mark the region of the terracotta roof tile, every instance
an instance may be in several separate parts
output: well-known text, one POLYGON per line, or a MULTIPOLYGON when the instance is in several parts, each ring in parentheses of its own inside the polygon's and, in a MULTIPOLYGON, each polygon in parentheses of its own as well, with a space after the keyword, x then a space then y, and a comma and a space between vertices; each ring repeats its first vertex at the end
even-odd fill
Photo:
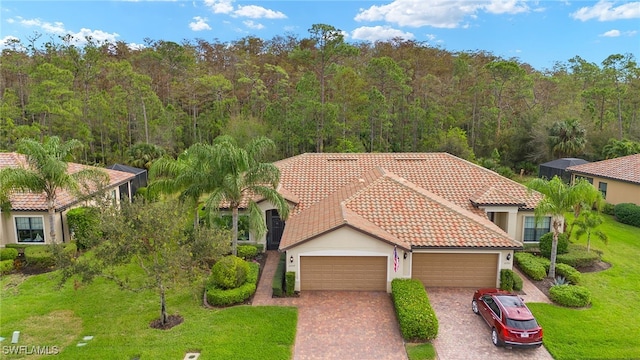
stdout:
MULTIPOLYGON (((20 210, 24 211, 31 210, 47 210, 46 198, 44 193, 19 192, 15 192, 10 195, 12 210, 20 210)), ((16 153, 0 153, 0 169, 10 167, 24 167, 28 166, 24 155, 16 153)), ((113 188, 135 178, 134 174, 120 171, 100 168, 109 174, 109 183, 106 188, 113 188)), ((78 201, 75 196, 66 191, 59 191, 56 195, 56 210, 63 209, 78 201)), ((90 166, 74 163, 68 163, 68 169, 69 173, 75 173, 85 168, 91 168, 90 166)))
POLYGON ((640 154, 636 154, 627 156, 568 167, 567 170, 574 173, 596 176, 640 184, 640 154))
POLYGON ((501 191, 493 186, 480 189, 471 196, 470 201, 477 206, 493 206, 497 205, 516 206, 521 207, 525 206, 521 199, 518 199, 506 193, 501 191))
POLYGON ((377 167, 359 177, 303 211, 298 212, 288 220, 281 242, 281 248, 286 249, 342 226, 349 226, 406 249, 412 246, 421 247, 500 247, 511 248, 520 246, 487 218, 484 212, 471 211, 422 188, 411 182, 387 170, 377 167))

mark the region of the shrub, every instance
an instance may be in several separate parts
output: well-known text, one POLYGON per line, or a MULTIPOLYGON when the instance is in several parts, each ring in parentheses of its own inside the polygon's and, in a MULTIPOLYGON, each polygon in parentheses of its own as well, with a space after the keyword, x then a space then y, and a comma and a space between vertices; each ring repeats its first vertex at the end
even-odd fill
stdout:
POLYGON ((256 291, 259 273, 259 264, 255 263, 244 263, 247 264, 248 270, 245 282, 236 288, 224 289, 216 287, 211 284, 208 285, 207 294, 207 302, 212 305, 217 306, 226 306, 243 303, 251 297, 256 291))
POLYGON ((587 251, 586 247, 579 245, 571 244, 569 248, 569 252, 566 254, 558 255, 557 262, 569 265, 577 269, 583 268, 591 266, 600 260, 601 253, 593 250, 591 251, 587 251))
POLYGON ((622 223, 630 225, 637 227, 640 227, 640 206, 632 203, 619 203, 614 208, 614 213, 616 220, 622 223))
POLYGON ((549 260, 541 257, 536 256, 532 254, 523 252, 516 252, 514 256, 515 262, 524 273, 534 280, 541 280, 545 278, 547 274, 547 269, 549 265, 549 260))
POLYGON ((563 277, 572 284, 577 285, 581 282, 581 273, 577 270, 571 266, 563 263, 557 263, 556 266, 556 274, 563 277))
POLYGON ((242 258, 248 261, 252 260, 257 256, 258 252, 258 250, 256 246, 250 245, 240 245, 237 247, 237 251, 238 257, 242 258))
POLYGON ((289 271, 290 272, 286 272, 285 280, 286 288, 286 295, 291 297, 294 293, 295 285, 295 272, 289 271))
POLYGON ((609 203, 605 203, 602 208, 601 211, 605 214, 614 216, 615 214, 615 207, 614 205, 609 203))
MULTIPOLYGON (((548 259, 551 257, 551 252, 553 237, 553 233, 549 232, 541 237, 539 243, 540 254, 548 259)), ((568 251, 568 247, 569 243, 567 234, 563 233, 559 233, 558 238, 557 255, 562 254, 566 254, 568 251)))
POLYGON ((274 275, 272 282, 272 296, 277 297, 282 297, 284 293, 284 277, 286 269, 286 253, 281 253, 279 262, 274 275))
POLYGON ((211 284, 218 288, 229 289, 237 288, 241 285, 244 284, 247 278, 247 274, 249 269, 248 264, 246 261, 236 256, 225 256, 213 265, 210 280, 211 284))
POLYGON ((589 305, 591 302, 591 293, 587 287, 575 285, 558 285, 550 288, 550 296, 551 300, 560 305, 571 307, 583 307, 589 305))
POLYGON ((502 269, 500 272, 500 288, 501 290, 512 291, 514 288, 514 277, 515 273, 510 269, 502 269))
POLYGON ((39 245, 37 246, 29 246, 24 249, 24 254, 25 260, 27 265, 40 268, 47 268, 51 267, 55 265, 55 260, 50 248, 46 245, 39 245))
POLYGON ((523 280, 518 274, 514 272, 513 274, 514 278, 513 276, 514 283, 513 288, 515 291, 521 291, 523 288, 523 280))
POLYGON ((8 259, 6 260, 1 260, 0 263, 0 274, 5 275, 3 274, 7 274, 13 271, 14 267, 14 260, 8 259))
POLYGON ((67 217, 69 228, 73 229, 73 236, 80 250, 88 249, 97 244, 101 236, 100 226, 99 209, 92 207, 80 207, 69 210, 67 213, 67 217))
POLYGON ((1 261, 8 260, 15 260, 18 256, 18 250, 14 248, 3 248, 1 249, 0 250, 0 259, 1 261))
POLYGON ((407 341, 424 341, 436 338, 438 331, 438 321, 434 311, 430 304, 425 288, 421 281, 416 279, 399 279, 397 278, 392 281, 392 296, 400 328, 403 338, 407 341))

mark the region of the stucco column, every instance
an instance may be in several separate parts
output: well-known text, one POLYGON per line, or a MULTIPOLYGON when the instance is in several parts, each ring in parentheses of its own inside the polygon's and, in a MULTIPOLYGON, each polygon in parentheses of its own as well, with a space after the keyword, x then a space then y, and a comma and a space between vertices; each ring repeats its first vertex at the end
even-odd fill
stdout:
POLYGON ((511 238, 516 239, 517 220, 517 216, 518 212, 516 207, 516 209, 508 211, 507 232, 508 234, 511 238))

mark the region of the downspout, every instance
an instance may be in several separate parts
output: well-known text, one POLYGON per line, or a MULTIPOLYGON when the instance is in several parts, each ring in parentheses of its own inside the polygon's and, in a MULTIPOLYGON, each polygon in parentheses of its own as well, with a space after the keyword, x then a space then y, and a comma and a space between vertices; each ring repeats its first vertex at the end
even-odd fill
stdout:
POLYGON ((60 214, 60 219, 62 234, 62 243, 66 243, 64 227, 63 216, 63 211, 61 211, 60 214))

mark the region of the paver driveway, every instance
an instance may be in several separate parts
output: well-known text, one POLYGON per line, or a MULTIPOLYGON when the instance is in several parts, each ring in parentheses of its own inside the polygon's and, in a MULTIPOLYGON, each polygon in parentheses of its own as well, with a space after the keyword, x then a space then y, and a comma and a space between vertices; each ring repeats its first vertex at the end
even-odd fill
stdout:
MULTIPOLYGON (((471 311, 471 300, 475 289, 449 288, 427 288, 428 295, 439 322, 439 334, 433 342, 440 360, 461 360, 468 359, 479 360, 510 359, 549 360, 553 359, 544 347, 528 349, 496 347, 492 343, 490 337, 490 329, 482 318, 471 311)), ((529 301, 525 296, 525 302, 529 301)))

